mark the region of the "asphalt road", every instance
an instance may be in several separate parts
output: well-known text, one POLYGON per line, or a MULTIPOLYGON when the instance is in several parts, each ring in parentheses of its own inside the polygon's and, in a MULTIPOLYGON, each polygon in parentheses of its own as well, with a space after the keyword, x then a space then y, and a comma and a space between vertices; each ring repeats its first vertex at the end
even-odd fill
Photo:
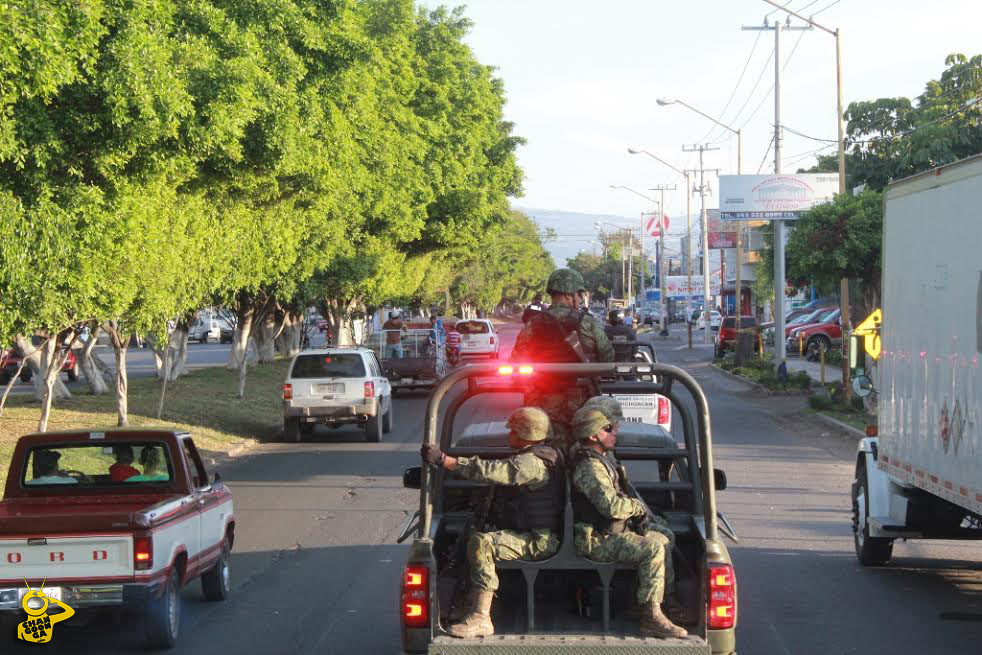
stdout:
MULTIPOLYGON (((764 398, 706 366, 712 352, 704 347, 687 351, 677 336, 659 344, 660 361, 681 364, 697 377, 710 399, 714 432, 716 465, 727 472, 730 487, 719 495, 721 508, 742 540, 731 547, 739 583, 738 647, 742 654, 947 653, 977 652, 982 639, 982 554, 977 543, 917 542, 896 545, 894 564, 878 570, 860 568, 852 550, 848 493, 853 474, 855 441, 789 415, 787 398, 764 398)), ((230 600, 216 605, 202 601, 197 583, 183 591, 182 635, 175 653, 399 653, 397 589, 407 547, 394 541, 418 501, 417 493, 401 488, 401 470, 417 463, 426 394, 398 397, 395 430, 380 444, 366 444, 358 428, 318 431, 310 442, 297 445, 271 442, 224 467, 221 473, 234 493, 238 532, 232 562, 233 590, 230 600)), ((124 653, 143 650, 139 621, 116 623, 105 618, 85 627, 58 626, 46 652, 124 653)), ((505 395, 464 407, 465 421, 505 415, 519 398, 505 395)), ((514 327, 503 332, 504 352, 510 350, 516 333, 514 327)))

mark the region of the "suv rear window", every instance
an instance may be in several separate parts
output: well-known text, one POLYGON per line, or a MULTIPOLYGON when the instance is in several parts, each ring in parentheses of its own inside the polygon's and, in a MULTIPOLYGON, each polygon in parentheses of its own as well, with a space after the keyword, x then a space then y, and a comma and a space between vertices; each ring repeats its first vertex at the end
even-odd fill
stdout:
POLYGON ((457 331, 462 334, 485 334, 490 332, 488 324, 480 321, 464 321, 456 323, 456 327, 457 331))
MULTIPOLYGON (((750 317, 741 317, 741 329, 747 327, 757 327, 756 318, 750 317)), ((724 328, 735 328, 735 317, 727 317, 723 319, 722 326, 724 328)))
POLYGON ((298 356, 294 363, 290 377, 299 379, 310 378, 360 378, 367 377, 362 355, 349 353, 337 354, 332 353, 324 355, 304 355, 298 356))

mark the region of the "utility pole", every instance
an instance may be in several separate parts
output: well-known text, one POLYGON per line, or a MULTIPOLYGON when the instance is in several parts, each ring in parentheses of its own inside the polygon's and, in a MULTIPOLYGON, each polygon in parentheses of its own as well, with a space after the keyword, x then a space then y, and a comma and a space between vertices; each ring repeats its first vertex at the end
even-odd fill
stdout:
POLYGON ((633 233, 627 230, 628 256, 628 260, 627 295, 627 303, 629 307, 633 304, 633 233))
MULTIPOLYGON (((841 29, 832 29, 815 22, 811 19, 784 7, 771 0, 763 0, 771 5, 806 22, 810 28, 796 28, 803 29, 817 28, 835 37, 836 59, 836 82, 837 100, 836 104, 837 118, 839 193, 846 194, 845 137, 842 79, 841 48, 841 29)), ((852 328, 851 323, 848 279, 843 277, 840 281, 840 310, 842 325, 842 373, 843 397, 848 407, 851 396, 851 387, 849 383, 850 372, 849 365, 850 358, 848 350, 850 344, 849 335, 852 328)))
POLYGON ((659 184, 649 190, 656 190, 660 192, 659 212, 657 223, 659 227, 661 235, 658 243, 660 287, 660 293, 662 304, 662 315, 660 336, 669 336, 668 323, 668 310, 667 285, 665 267, 665 261, 664 244, 667 234, 667 230, 664 224, 664 192, 668 190, 672 191, 677 189, 676 184, 671 186, 659 184))
MULTIPOLYGON (((682 146, 684 152, 699 152, 699 169, 689 169, 699 173, 700 178, 698 190, 701 202, 700 214, 701 238, 703 254, 702 261, 704 292, 704 305, 703 310, 704 326, 704 344, 711 344, 711 303, 710 294, 711 290, 710 279, 707 214, 705 204, 705 197, 707 186, 704 181, 704 175, 706 171, 703 160, 704 152, 720 149, 704 145, 696 144, 691 147, 682 146)), ((720 169, 710 169, 718 174, 720 169)))
POLYGON ((691 199, 692 189, 689 179, 689 173, 685 171, 686 192, 687 230, 686 229, 687 249, 687 272, 688 276, 686 302, 686 319, 688 339, 688 348, 692 350, 692 334, 691 311, 692 285, 692 250, 691 227, 691 199))
MULTIPOLYGON (((774 358, 775 371, 785 366, 785 295, 786 281, 784 243, 785 222, 780 219, 774 219, 774 313, 775 317, 774 326, 775 343, 774 358)), ((760 26, 742 26, 744 31, 774 30, 775 36, 775 49, 774 53, 775 73, 774 96, 774 174, 781 174, 782 133, 781 124, 781 70, 782 66, 780 46, 781 31, 794 30, 808 30, 812 27, 790 26, 790 18, 787 24, 782 26, 781 21, 775 21, 773 26, 760 26)))

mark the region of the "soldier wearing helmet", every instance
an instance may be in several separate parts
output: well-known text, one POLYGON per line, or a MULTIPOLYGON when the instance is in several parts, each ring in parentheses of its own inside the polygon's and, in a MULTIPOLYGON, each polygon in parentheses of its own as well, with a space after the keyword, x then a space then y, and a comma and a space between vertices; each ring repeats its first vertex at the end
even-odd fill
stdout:
POLYGON ((506 459, 484 459, 477 457, 453 457, 445 454, 436 445, 424 444, 420 452, 425 462, 452 472, 466 479, 509 487, 504 510, 495 521, 497 530, 489 532, 476 532, 469 537, 467 551, 471 585, 465 604, 468 614, 448 628, 449 635, 462 638, 493 635, 495 630, 490 617, 491 602, 498 585, 495 562, 516 559, 537 560, 551 556, 558 550, 565 496, 564 460, 561 452, 549 444, 553 435, 548 416, 540 408, 522 407, 511 414, 506 424, 509 429, 508 444, 518 452, 506 459))
MULTIPOLYGON (((552 303, 548 310, 535 313, 525 325, 518 337, 511 356, 513 362, 548 363, 609 362, 614 360, 614 352, 601 324, 590 314, 579 311, 580 292, 585 290, 585 284, 581 275, 573 269, 563 268, 553 272, 548 279, 547 288, 552 303)), ((577 377, 536 374, 525 396, 525 404, 542 408, 548 415, 558 438, 570 443, 570 425, 573 415, 591 394, 587 389, 577 385, 577 377)))
POLYGON ((626 342, 637 341, 637 334, 633 328, 624 323, 625 315, 623 309, 612 309, 608 315, 608 323, 604 328, 605 332, 613 347, 616 361, 633 361, 637 346, 623 344, 626 342))

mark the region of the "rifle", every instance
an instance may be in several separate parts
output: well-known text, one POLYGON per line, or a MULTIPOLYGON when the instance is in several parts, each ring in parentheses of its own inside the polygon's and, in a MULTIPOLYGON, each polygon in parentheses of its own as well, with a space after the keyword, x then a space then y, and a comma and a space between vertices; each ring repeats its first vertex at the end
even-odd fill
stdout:
POLYGON ((467 543, 472 533, 483 531, 493 501, 495 486, 491 485, 483 498, 476 512, 466 521, 463 529, 458 535, 453 551, 446 570, 451 571, 457 568, 458 572, 453 593, 451 597, 451 603, 450 612, 452 613, 463 594, 467 579, 466 551, 467 543))
MULTIPOLYGON (((618 476, 623 487, 627 492, 629 496, 635 499, 642 505, 645 510, 645 522, 655 524, 662 522, 668 524, 667 518, 663 513, 654 511, 647 503, 630 481, 623 465, 618 465, 617 470, 618 476)), ((673 556, 688 569, 690 573, 694 573, 695 569, 680 549, 673 539, 673 556)), ((644 532, 644 526, 638 526, 640 531, 644 532)))

